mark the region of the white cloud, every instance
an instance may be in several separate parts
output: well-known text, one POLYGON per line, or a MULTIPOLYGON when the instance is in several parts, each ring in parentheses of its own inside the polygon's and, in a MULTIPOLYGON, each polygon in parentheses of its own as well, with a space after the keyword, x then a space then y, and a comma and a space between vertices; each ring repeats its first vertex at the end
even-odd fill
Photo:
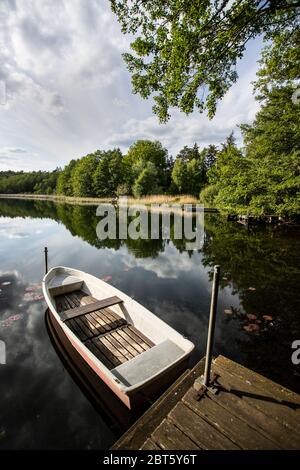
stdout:
POLYGON ((0 169, 6 169, 9 164, 11 169, 50 169, 63 165, 73 158, 77 158, 98 148, 107 148, 118 145, 125 151, 136 138, 159 139, 174 156, 183 145, 191 145, 196 141, 201 145, 220 142, 241 122, 247 122, 253 118, 257 106, 251 94, 251 81, 255 78, 256 64, 260 43, 255 41, 251 44, 241 72, 241 78, 227 94, 218 109, 216 117, 210 122, 206 116, 195 113, 187 117, 177 111, 173 111, 171 121, 165 125, 159 125, 157 118, 152 115, 152 103, 132 94, 129 74, 121 56, 122 52, 129 50, 130 37, 122 35, 119 24, 110 10, 110 1, 103 0, 2 0, 0 4, 0 81, 5 82, 6 94, 5 104, 0 99, 0 137, 3 148, 17 147, 27 149, 22 158, 14 155, 8 160, 8 155, 0 151, 0 169))
MULTIPOLYGON (((0 168, 3 170, 8 170, 12 169, 15 170, 22 169, 25 163, 27 170, 35 170, 41 168, 41 159, 39 154, 32 152, 26 150, 22 148, 6 147, 0 147, 0 168)), ((44 163, 48 163, 47 162, 46 158, 44 163)))
POLYGON ((203 147, 210 144, 218 144, 224 141, 227 136, 234 130, 238 141, 241 144, 241 137, 238 125, 242 123, 248 123, 252 121, 259 107, 258 103, 253 97, 251 82, 255 79, 255 75, 257 70, 257 65, 255 62, 247 75, 242 76, 238 82, 228 91, 223 100, 219 104, 216 114, 213 120, 209 120, 206 115, 195 112, 191 115, 187 116, 177 110, 173 110, 172 117, 168 124, 160 125, 156 116, 151 115, 143 119, 132 118, 125 122, 122 129, 108 138, 108 143, 114 145, 121 145, 125 150, 134 141, 138 139, 158 139, 175 155, 184 144, 191 145, 196 142, 203 147))

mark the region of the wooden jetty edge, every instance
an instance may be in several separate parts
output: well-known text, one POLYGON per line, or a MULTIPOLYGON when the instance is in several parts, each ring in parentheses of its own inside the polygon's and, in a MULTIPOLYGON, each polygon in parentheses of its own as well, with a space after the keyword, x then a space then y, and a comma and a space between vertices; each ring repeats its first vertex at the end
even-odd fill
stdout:
POLYGON ((300 449, 300 395, 289 390, 223 356, 218 356, 212 363, 212 375, 216 378, 214 384, 218 390, 215 395, 210 389, 200 398, 193 386, 194 382, 204 371, 204 358, 191 370, 186 371, 135 423, 113 446, 111 450, 173 450, 260 449, 300 449))

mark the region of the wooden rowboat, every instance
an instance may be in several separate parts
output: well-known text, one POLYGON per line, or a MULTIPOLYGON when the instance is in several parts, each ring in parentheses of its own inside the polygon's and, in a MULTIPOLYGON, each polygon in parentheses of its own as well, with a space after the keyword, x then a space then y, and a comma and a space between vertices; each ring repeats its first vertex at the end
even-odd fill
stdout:
POLYGON ((82 358, 101 380, 105 382, 120 400, 130 409, 136 405, 155 396, 180 375, 187 366, 189 357, 194 349, 194 344, 188 340, 136 301, 111 285, 87 273, 67 267, 54 267, 43 278, 43 293, 49 309, 52 322, 58 334, 74 347, 82 358))

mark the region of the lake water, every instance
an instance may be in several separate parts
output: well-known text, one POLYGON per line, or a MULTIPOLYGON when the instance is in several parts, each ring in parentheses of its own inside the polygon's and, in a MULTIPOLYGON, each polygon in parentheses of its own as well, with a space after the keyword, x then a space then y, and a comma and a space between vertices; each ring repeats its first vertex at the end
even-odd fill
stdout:
POLYGON ((215 214, 205 214, 205 242, 201 251, 186 252, 182 240, 112 240, 104 242, 97 239, 96 228, 99 219, 96 215, 96 207, 60 204, 42 201, 4 200, 0 201, 0 339, 6 343, 6 364, 0 365, 1 400, 0 405, 0 448, 27 449, 47 448, 58 449, 108 449, 116 439, 118 433, 106 417, 94 408, 66 369, 54 350, 46 329, 44 315, 46 306, 41 294, 41 281, 44 269, 43 248, 48 245, 50 266, 63 265, 78 268, 106 280, 138 301, 196 344, 196 352, 192 358, 191 365, 201 358, 205 351, 212 276, 214 264, 221 264, 221 286, 219 296, 214 355, 223 354, 299 392, 299 367, 291 363, 292 342, 300 337, 299 302, 300 245, 299 232, 287 230, 283 227, 246 228, 215 214))

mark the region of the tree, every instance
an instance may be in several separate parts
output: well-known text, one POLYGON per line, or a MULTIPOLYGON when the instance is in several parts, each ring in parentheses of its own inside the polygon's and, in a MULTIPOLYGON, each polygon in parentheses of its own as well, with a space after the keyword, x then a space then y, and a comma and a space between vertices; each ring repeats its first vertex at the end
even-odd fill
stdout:
POLYGON ((300 115, 299 102, 294 100, 295 90, 299 88, 300 70, 300 54, 299 50, 300 30, 288 32, 284 31, 276 37, 271 46, 263 51, 260 69, 255 87, 258 93, 257 99, 263 104, 252 125, 245 125, 241 126, 246 146, 246 156, 252 163, 255 170, 253 177, 255 184, 255 192, 252 196, 249 204, 251 211, 275 213, 279 215, 292 216, 300 212, 300 205, 299 191, 300 183, 300 115))
POLYGON ((290 85, 280 88, 274 88, 269 93, 253 124, 242 126, 243 133, 246 146, 246 156, 252 166, 252 176, 253 180, 251 184, 253 188, 249 205, 251 212, 256 213, 271 213, 288 216, 299 213, 300 209, 299 191, 300 183, 300 120, 299 105, 295 105, 291 99, 294 89, 290 85))
POLYGON ((0 193, 24 193, 47 194, 51 194, 55 193, 57 181, 60 174, 60 169, 58 168, 51 172, 41 172, 43 171, 28 172, 18 171, 20 172, 8 171, 0 172, 0 193))
POLYGON ((212 144, 202 150, 201 154, 203 159, 204 159, 205 169, 207 172, 216 162, 217 156, 219 151, 217 146, 212 144))
POLYGON ((72 174, 77 162, 76 160, 71 160, 68 165, 67 164, 64 168, 60 173, 58 177, 56 190, 57 194, 59 194, 67 196, 71 196, 73 195, 72 182, 72 174))
POLYGON ((136 180, 133 186, 133 193, 135 197, 139 197, 148 195, 153 194, 157 194, 160 190, 157 183, 158 178, 157 177, 157 170, 155 166, 152 162, 148 162, 145 167, 139 175, 136 180))
POLYGON ((149 98, 153 93, 155 103, 153 110, 162 123, 169 119, 169 107, 176 107, 188 114, 196 108, 202 113, 205 109, 210 117, 214 116, 217 103, 237 79, 236 64, 242 58, 249 40, 261 35, 266 39, 275 38, 283 30, 291 32, 299 28, 300 0, 219 0, 169 0, 144 1, 138 0, 111 0, 112 10, 117 16, 124 33, 135 35, 136 39, 131 44, 132 53, 125 53, 123 57, 132 76, 133 93, 138 93, 144 98, 149 98))
POLYGON ((82 158, 77 162, 75 167, 72 173, 71 181, 72 187, 72 192, 73 196, 80 197, 91 197, 95 196, 93 185, 93 175, 97 165, 98 159, 97 152, 93 153, 95 154, 90 154, 82 158))
POLYGON ((214 205, 227 212, 243 212, 245 207, 249 204, 249 194, 251 191, 251 163, 243 155, 240 149, 238 149, 231 133, 222 146, 222 150, 219 152, 217 160, 214 166, 208 171, 208 179, 213 189, 202 194, 201 200, 206 197, 212 202, 212 196, 214 196, 214 205))
POLYGON ((261 108, 258 112, 253 123, 241 126, 245 145, 244 155, 237 149, 232 134, 223 145, 215 164, 208 173, 209 181, 217 191, 214 197, 214 202, 217 207, 227 211, 240 213, 246 211, 254 215, 275 214, 287 217, 293 217, 300 212, 299 188, 300 184, 300 121, 299 104, 293 100, 295 89, 300 77, 300 56, 298 48, 300 32, 291 32, 289 41, 284 31, 272 44, 263 51, 261 65, 255 87, 258 93, 257 98, 261 103, 261 108), (278 58, 281 53, 282 59, 279 66, 278 58), (292 59, 296 61, 296 65, 290 63, 292 59))
POLYGON ((259 92, 257 99, 261 101, 268 97, 268 94, 271 88, 280 87, 284 85, 294 86, 297 82, 299 78, 300 60, 300 50, 299 46, 300 42, 300 29, 290 31, 290 30, 283 31, 275 37, 271 45, 264 48, 260 62, 261 67, 258 71, 257 76, 258 78, 255 84, 255 90, 259 92))
POLYGON ((123 157, 120 149, 115 149, 113 150, 98 152, 97 156, 99 160, 93 175, 93 186, 95 195, 99 197, 108 197, 116 195, 118 186, 122 184, 123 178, 122 172, 123 168, 122 161, 123 157))
POLYGON ((187 163, 194 159, 199 159, 199 149, 197 143, 195 143, 193 147, 184 146, 183 149, 180 150, 177 156, 177 159, 180 159, 182 162, 187 163))
POLYGON ((182 194, 187 194, 189 193, 188 189, 189 183, 187 167, 187 164, 179 158, 178 157, 175 161, 172 173, 172 179, 178 192, 182 194))
POLYGON ((179 193, 190 194, 198 196, 200 190, 204 184, 206 178, 205 175, 205 164, 203 156, 199 151, 197 144, 190 148, 191 147, 186 146, 181 150, 177 156, 172 173, 172 179, 179 193))
POLYGON ((146 164, 149 162, 153 164, 157 173, 157 186, 161 187, 161 189, 166 190, 168 163, 168 152, 159 141, 142 140, 138 140, 130 147, 128 152, 124 159, 124 164, 127 169, 128 179, 130 179, 132 186, 144 169, 146 164))

